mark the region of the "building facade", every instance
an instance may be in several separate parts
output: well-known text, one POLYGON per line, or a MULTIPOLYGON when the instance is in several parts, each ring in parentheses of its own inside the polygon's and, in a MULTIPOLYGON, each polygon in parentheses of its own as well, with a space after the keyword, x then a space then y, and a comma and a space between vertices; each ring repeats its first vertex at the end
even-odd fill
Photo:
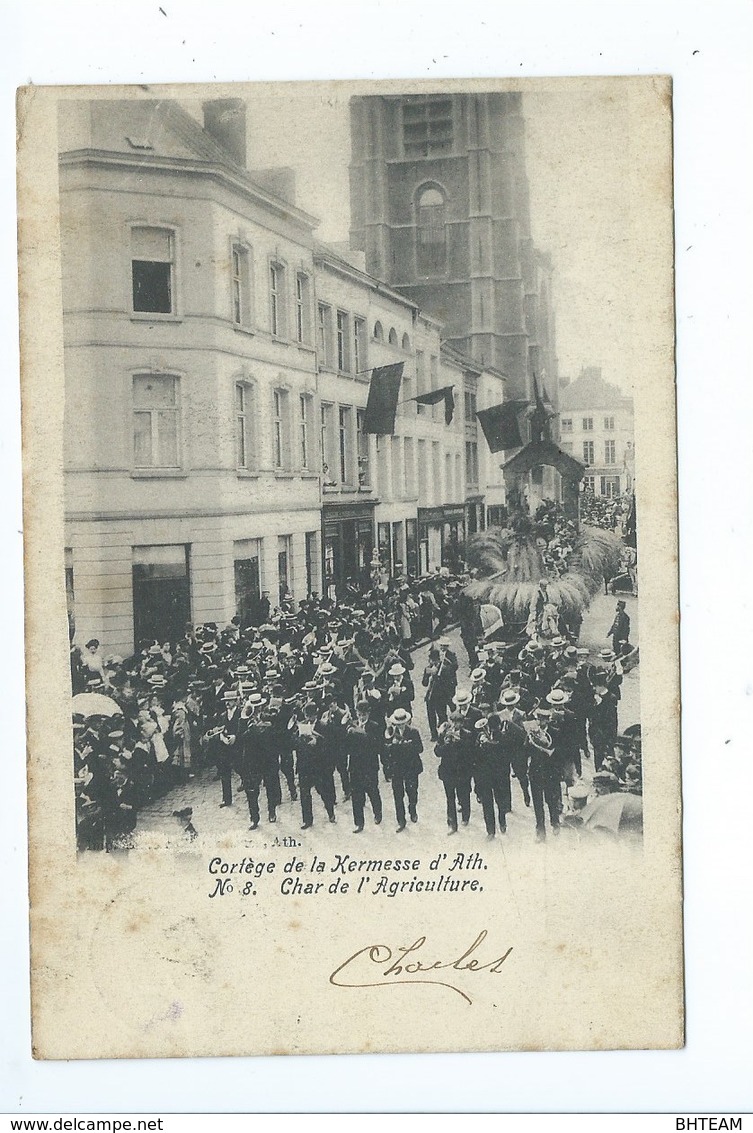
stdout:
POLYGON ((600 368, 589 367, 582 369, 578 378, 571 383, 566 377, 560 381, 560 448, 587 465, 582 487, 600 497, 613 498, 632 492, 635 478, 634 418, 632 398, 625 396, 619 388, 605 381, 600 368))
POLYGON ((380 576, 423 573, 459 561, 465 534, 486 522, 487 466, 463 409, 468 388, 504 390, 503 377, 442 347, 440 322, 353 261, 313 239, 317 220, 296 207, 290 172, 246 169, 244 105, 237 99, 205 103, 203 125, 174 102, 145 100, 67 103, 61 108, 59 165, 66 402, 65 455, 66 587, 77 641, 97 636, 109 651, 128 655, 143 640, 180 638, 187 623, 255 618, 266 597, 272 606, 380 576), (362 429, 371 370, 397 360, 405 366, 395 436, 367 436, 362 429), (413 395, 454 384, 457 413, 447 426, 443 406, 418 406, 413 395))

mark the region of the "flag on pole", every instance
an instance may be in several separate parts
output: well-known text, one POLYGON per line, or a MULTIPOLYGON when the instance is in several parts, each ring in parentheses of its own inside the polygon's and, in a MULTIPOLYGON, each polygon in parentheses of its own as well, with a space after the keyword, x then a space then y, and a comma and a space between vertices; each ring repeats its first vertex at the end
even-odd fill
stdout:
POLYGON ((454 386, 448 386, 425 393, 419 394, 409 399, 419 404, 430 405, 435 405, 444 400, 445 424, 448 425, 452 422, 454 413, 455 405, 453 390, 454 386))
POLYGON ((377 367, 372 370, 369 390, 362 430, 364 434, 393 435, 395 430, 395 420, 400 388, 404 366, 404 362, 400 362, 381 367, 377 367))
POLYGON ((489 448, 492 453, 519 447, 523 444, 518 418, 518 414, 528 405, 527 400, 511 400, 477 412, 476 416, 484 433, 489 448))

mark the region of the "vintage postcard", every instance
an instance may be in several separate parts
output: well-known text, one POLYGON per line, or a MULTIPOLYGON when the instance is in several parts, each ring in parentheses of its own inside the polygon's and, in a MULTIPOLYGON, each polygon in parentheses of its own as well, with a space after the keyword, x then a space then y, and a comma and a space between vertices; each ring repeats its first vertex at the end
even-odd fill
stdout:
POLYGON ((33 1049, 43 1059, 326 1053, 676 1048, 684 1043, 674 367, 671 83, 665 76, 619 78, 22 89, 18 94, 19 224, 24 466, 33 1049))

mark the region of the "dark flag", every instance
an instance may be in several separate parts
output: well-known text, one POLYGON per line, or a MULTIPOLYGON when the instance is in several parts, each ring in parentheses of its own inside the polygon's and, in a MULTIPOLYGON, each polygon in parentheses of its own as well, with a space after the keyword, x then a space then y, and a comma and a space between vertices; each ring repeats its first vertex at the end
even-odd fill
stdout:
POLYGON ((489 448, 492 453, 519 447, 523 444, 518 418, 518 414, 528 405, 528 400, 511 400, 477 412, 476 416, 481 426, 489 448))
POLYGON ((372 369, 369 391, 362 431, 366 434, 393 435, 395 430, 395 420, 404 363, 400 362, 372 369))
POLYGON ((448 386, 440 389, 417 395, 409 400, 414 401, 419 404, 430 405, 438 404, 440 401, 444 401, 445 417, 445 424, 448 425, 452 422, 454 413, 455 405, 453 390, 454 386, 448 386))

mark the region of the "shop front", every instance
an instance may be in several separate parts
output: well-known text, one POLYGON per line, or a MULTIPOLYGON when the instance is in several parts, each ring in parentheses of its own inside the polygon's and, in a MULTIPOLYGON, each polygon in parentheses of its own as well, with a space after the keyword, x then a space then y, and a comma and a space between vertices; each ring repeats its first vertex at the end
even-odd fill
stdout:
POLYGON ((418 509, 418 534, 419 574, 426 574, 443 565, 454 572, 459 570, 464 550, 465 532, 465 509, 463 504, 447 504, 434 507, 418 509))
POLYGON ((484 530, 486 525, 486 517, 484 497, 480 495, 468 497, 466 501, 466 533, 468 537, 484 530))
POLYGON ((322 510, 323 540, 323 558, 325 590, 330 597, 342 598, 346 588, 364 589, 370 585, 374 547, 374 505, 360 501, 356 504, 338 503, 325 504, 322 510))

